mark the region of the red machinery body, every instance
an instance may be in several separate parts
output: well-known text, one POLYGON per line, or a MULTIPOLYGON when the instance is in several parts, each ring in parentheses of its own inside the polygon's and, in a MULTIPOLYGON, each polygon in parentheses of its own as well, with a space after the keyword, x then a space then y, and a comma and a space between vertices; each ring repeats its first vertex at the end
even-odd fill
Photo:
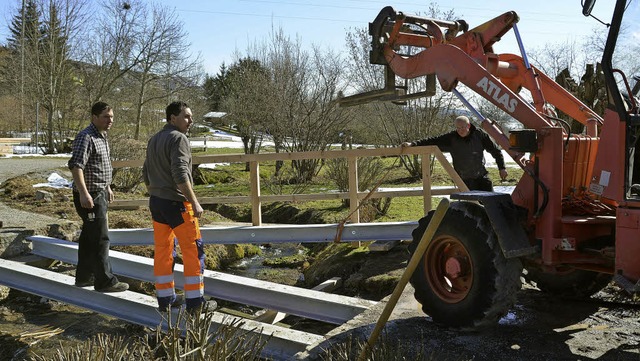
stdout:
POLYGON ((510 150, 509 139, 496 124, 486 118, 480 125, 523 169, 524 173, 512 194, 513 203, 527 210, 526 231, 530 245, 538 246, 540 252, 526 261, 550 272, 567 267, 621 276, 628 282, 637 283, 640 277, 640 198, 631 197, 628 191, 629 168, 627 160, 626 123, 615 110, 608 109, 604 119, 570 93, 518 55, 493 53, 493 44, 514 27, 519 19, 515 12, 507 12, 471 30, 462 32, 465 24, 408 16, 386 7, 371 26, 372 40, 371 62, 387 66, 387 72, 405 79, 435 75, 444 91, 453 91, 460 82, 500 108, 536 134, 536 148, 526 153, 510 150), (570 134, 567 128, 561 126, 553 109, 557 109, 584 125, 584 134, 570 134), (530 98, 523 97, 523 90, 527 90, 530 98))

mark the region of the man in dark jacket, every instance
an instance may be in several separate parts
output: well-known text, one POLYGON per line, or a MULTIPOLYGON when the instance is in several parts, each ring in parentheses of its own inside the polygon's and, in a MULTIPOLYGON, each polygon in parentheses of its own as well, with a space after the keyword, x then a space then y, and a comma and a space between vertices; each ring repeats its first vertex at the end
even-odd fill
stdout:
POLYGON ((503 155, 487 134, 473 126, 466 116, 459 116, 453 121, 457 130, 438 136, 400 144, 404 147, 415 146, 437 145, 441 151, 451 153, 454 168, 467 186, 471 190, 493 191, 492 183, 488 176, 488 172, 485 167, 484 154, 485 150, 491 154, 494 158, 498 167, 501 179, 506 179, 507 173, 503 155))

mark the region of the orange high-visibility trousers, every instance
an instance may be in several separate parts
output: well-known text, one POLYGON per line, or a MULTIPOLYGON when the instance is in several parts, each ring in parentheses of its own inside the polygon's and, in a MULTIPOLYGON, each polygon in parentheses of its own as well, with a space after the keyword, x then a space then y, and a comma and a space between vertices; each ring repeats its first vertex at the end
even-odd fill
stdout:
POLYGON ((150 208, 153 219, 155 253, 154 254, 154 270, 156 293, 160 309, 166 309, 175 299, 175 291, 173 270, 174 262, 175 239, 177 238, 180 249, 182 253, 184 268, 184 288, 187 309, 197 307, 204 302, 204 284, 203 280, 204 264, 204 253, 198 220, 194 215, 190 202, 178 202, 154 197, 150 197, 150 208))

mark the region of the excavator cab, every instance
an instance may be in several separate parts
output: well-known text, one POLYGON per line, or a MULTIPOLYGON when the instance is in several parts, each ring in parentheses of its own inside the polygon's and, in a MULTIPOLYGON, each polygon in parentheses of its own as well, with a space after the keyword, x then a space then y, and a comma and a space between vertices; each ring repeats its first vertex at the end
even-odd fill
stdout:
MULTIPOLYGON (((635 85, 631 87, 628 79, 623 70, 614 66, 614 62, 618 60, 616 51, 623 47, 619 43, 620 30, 623 23, 623 16, 626 9, 626 1, 617 1, 609 28, 609 32, 601 61, 607 92, 607 109, 605 113, 605 124, 602 128, 600 143, 605 146, 596 162, 594 169, 594 181, 589 189, 598 196, 602 196, 605 201, 617 206, 621 204, 640 208, 640 151, 640 120, 638 94, 640 90, 639 76, 634 76, 635 85), (617 164, 621 169, 614 170, 616 174, 611 175, 612 163, 617 164), (614 149, 617 143, 620 149, 614 149), (619 161, 611 162, 612 158, 619 161), (608 187, 611 183, 615 187, 608 187)), ((595 5, 596 0, 588 0, 583 3, 583 15, 590 16, 595 5)))

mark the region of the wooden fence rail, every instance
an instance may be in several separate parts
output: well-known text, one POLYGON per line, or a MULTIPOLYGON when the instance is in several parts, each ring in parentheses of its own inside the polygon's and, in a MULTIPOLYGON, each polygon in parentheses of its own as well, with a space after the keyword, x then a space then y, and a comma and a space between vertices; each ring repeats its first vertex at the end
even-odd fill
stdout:
MULTIPOLYGON (((425 146, 421 147, 362 149, 325 151, 275 153, 202 155, 193 157, 193 164, 249 162, 250 172, 250 194, 241 196, 199 197, 200 204, 207 204, 251 203, 252 211, 252 222, 254 226, 260 226, 262 222, 261 206, 263 202, 287 201, 292 202, 301 201, 343 199, 349 199, 350 209, 352 213, 350 221, 357 224, 360 219, 358 208, 361 200, 370 192, 359 192, 357 165, 359 158, 370 157, 384 157, 414 155, 419 155, 425 160, 433 154, 453 181, 456 186, 437 189, 432 189, 431 185, 430 162, 422 162, 422 175, 423 185, 422 190, 401 189, 374 192, 369 198, 422 196, 425 215, 431 208, 431 198, 435 195, 447 195, 468 189, 447 159, 436 146, 425 146), (260 176, 260 163, 274 161, 286 161, 312 159, 337 159, 346 157, 348 165, 349 190, 345 192, 306 194, 261 195, 260 176)), ((145 206, 149 203, 147 199, 117 200, 112 203, 111 208, 127 208, 145 206)), ((143 166, 143 160, 113 161, 113 168, 138 167, 143 166)))

